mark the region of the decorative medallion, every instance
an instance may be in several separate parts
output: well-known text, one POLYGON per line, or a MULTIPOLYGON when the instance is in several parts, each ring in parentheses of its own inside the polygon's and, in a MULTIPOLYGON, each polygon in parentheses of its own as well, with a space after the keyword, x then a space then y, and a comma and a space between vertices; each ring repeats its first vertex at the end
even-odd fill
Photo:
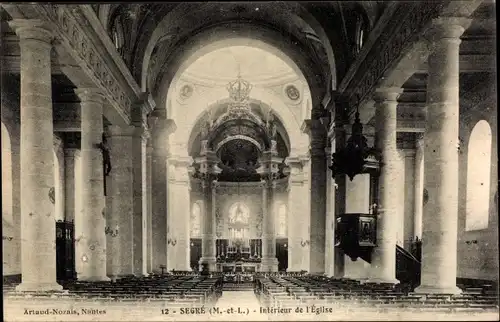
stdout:
POLYGON ((49 190, 48 197, 49 195, 49 199, 53 205, 54 203, 55 205, 55 188, 53 187, 52 186, 49 190))
POLYGON ((297 101, 300 97, 300 93, 296 86, 292 85, 288 85, 287 87, 286 85, 285 91, 287 95, 290 100, 297 101))
POLYGON ((187 84, 183 86, 182 86, 180 91, 180 95, 181 99, 185 99, 183 100, 190 98, 192 95, 194 90, 192 86, 187 84))

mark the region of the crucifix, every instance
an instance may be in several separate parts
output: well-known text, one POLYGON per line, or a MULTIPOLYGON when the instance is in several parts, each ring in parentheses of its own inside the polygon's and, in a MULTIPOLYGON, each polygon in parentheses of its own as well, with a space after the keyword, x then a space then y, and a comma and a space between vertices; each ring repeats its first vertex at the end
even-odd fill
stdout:
POLYGON ((102 153, 103 159, 103 178, 104 196, 106 196, 107 195, 106 190, 106 178, 109 174, 111 172, 111 168, 110 155, 109 148, 107 144, 107 140, 105 135, 103 132, 102 137, 102 142, 98 144, 98 146, 102 153))

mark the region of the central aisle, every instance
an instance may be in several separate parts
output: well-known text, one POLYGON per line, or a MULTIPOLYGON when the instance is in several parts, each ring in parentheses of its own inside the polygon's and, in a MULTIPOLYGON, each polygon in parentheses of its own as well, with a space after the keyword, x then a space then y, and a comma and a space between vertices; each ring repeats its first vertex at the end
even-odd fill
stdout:
POLYGON ((218 300, 216 306, 220 310, 227 312, 232 310, 233 313, 222 314, 217 320, 221 321, 265 321, 269 320, 268 314, 260 314, 260 305, 258 300, 253 291, 249 291, 223 291, 222 295, 218 300))

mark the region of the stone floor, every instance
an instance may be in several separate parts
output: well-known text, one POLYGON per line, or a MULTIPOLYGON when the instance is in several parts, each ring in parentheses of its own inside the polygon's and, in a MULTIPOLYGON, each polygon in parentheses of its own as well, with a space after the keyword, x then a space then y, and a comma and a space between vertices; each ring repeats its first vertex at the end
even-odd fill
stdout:
MULTIPOLYGON (((192 309, 169 306, 162 302, 125 302, 115 301, 111 302, 81 301, 54 299, 35 300, 23 299, 4 299, 4 321, 288 321, 333 321, 340 320, 393 321, 426 320, 430 321, 443 320, 482 321, 494 321, 499 319, 499 312, 455 313, 445 313, 434 310, 425 312, 413 310, 395 309, 382 313, 367 309, 352 307, 341 306, 332 307, 332 313, 322 314, 306 312, 307 308, 303 308, 304 312, 298 313, 292 308, 289 314, 279 313, 269 313, 262 312, 258 301, 252 291, 225 291, 218 301, 215 308, 203 308, 204 311, 192 309)), ((322 308, 315 307, 315 312, 322 308)))

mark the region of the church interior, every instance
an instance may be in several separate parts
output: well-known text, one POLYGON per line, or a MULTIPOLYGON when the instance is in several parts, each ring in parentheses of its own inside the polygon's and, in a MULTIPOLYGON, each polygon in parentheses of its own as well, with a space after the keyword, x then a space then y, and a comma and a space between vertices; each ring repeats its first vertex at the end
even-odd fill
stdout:
POLYGON ((9 320, 43 318, 24 314, 20 305, 26 298, 82 305, 101 303, 111 311, 133 301, 128 317, 140 321, 145 315, 180 307, 199 308, 235 304, 279 319, 302 305, 322 307, 320 314, 357 318, 361 312, 397 312, 397 319, 410 318, 403 314, 487 314, 498 320, 498 247, 496 23, 495 0, 417 1, 250 2, 65 4, 1 4, 0 11, 3 294, 9 320))

